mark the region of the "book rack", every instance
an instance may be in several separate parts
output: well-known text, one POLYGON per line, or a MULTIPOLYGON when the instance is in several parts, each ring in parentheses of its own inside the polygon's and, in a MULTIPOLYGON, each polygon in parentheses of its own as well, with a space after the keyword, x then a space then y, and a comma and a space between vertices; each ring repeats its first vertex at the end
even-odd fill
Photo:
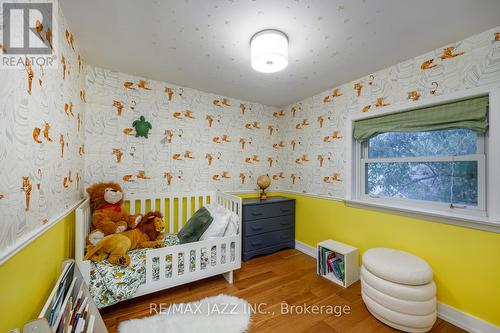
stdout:
POLYGON ((331 240, 326 240, 317 244, 317 251, 318 255, 317 260, 317 273, 321 276, 345 288, 349 287, 350 285, 359 280, 358 249, 346 244, 331 240))
POLYGON ((59 311, 52 311, 56 319, 51 321, 64 321, 61 311, 69 300, 69 298, 76 301, 79 291, 82 290, 82 299, 87 298, 88 310, 86 317, 88 321, 93 316, 93 328, 87 328, 82 332, 95 333, 106 333, 108 332, 97 307, 94 302, 82 275, 77 266, 71 258, 62 262, 62 272, 57 281, 44 306, 37 319, 27 322, 23 328, 23 333, 53 333, 66 332, 64 329, 55 327, 49 323, 50 314, 57 297, 61 297, 61 306, 59 311), (64 274, 71 263, 73 265, 72 270, 72 276, 69 276, 74 289, 68 288, 67 294, 63 297, 64 294, 60 296, 60 284, 64 282, 65 278, 70 274, 64 274))

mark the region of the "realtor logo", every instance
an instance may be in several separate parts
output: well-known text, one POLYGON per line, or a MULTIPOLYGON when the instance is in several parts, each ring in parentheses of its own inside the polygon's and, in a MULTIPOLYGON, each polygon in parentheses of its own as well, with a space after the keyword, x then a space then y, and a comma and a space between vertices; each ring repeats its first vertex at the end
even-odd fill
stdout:
POLYGON ((57 32, 56 19, 55 13, 57 9, 56 3, 50 0, 31 2, 16 0, 3 0, 1 3, 2 12, 1 19, 2 38, 1 45, 1 68, 18 68, 25 65, 28 61, 33 65, 38 67, 52 67, 56 66, 54 45, 56 45, 57 32))

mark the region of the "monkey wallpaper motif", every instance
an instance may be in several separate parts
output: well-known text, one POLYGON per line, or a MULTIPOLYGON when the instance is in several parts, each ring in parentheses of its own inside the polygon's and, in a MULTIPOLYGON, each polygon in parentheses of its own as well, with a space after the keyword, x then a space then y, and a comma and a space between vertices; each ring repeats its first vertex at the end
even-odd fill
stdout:
MULTIPOLYGON (((279 117, 272 116, 278 109, 258 104, 207 93, 104 69, 86 66, 86 125, 85 186, 97 181, 112 180, 120 182, 126 193, 148 193, 196 191, 220 189, 230 191, 252 190, 256 189, 256 177, 267 172, 270 176, 283 174, 279 117), (142 115, 153 125, 147 138, 136 137, 132 123, 142 115)), ((278 177, 273 189, 278 189, 282 178, 278 177)))
POLYGON ((283 190, 333 197, 340 199, 345 198, 345 183, 344 178, 346 164, 346 148, 344 138, 347 118, 351 115, 363 112, 376 113, 380 107, 416 100, 458 91, 474 87, 500 83, 500 45, 498 34, 500 26, 456 43, 451 44, 337 87, 284 108, 283 116, 280 123, 280 135, 285 145, 283 151, 285 158, 284 178, 280 185, 283 190))
POLYGON ((138 193, 180 192, 219 189, 229 191, 256 190, 256 177, 267 172, 273 181, 271 190, 284 190, 343 199, 345 195, 345 126, 348 115, 365 112, 375 113, 382 107, 448 93, 478 86, 500 83, 500 42, 498 38, 498 27, 371 74, 283 108, 276 108, 204 92, 83 64, 73 36, 60 12, 57 53, 60 66, 55 70, 41 70, 26 62, 24 70, 0 70, 2 82, 10 82, 0 87, 0 214, 0 252, 29 235, 60 214, 82 197, 83 188, 94 182, 109 180, 120 182, 127 194, 138 193), (152 125, 148 138, 136 137, 132 122, 143 115, 152 125))
POLYGON ((84 102, 81 94, 84 94, 84 77, 82 60, 73 35, 59 9, 58 18, 57 46, 53 44, 53 33, 47 33, 40 25, 40 35, 49 38, 49 42, 54 46, 58 64, 57 69, 41 68, 25 61, 23 69, 4 69, 0 70, 0 152, 0 253, 21 238, 27 237, 70 207, 82 197, 83 180, 83 156, 84 134, 82 124, 84 120, 84 102))

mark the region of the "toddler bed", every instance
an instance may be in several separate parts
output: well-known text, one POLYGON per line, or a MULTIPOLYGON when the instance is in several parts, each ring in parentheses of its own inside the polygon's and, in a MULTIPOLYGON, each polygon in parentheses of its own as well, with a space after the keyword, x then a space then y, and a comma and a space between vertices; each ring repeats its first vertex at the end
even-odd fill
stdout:
POLYGON ((241 267, 241 219, 242 211, 241 198, 216 191, 169 195, 165 194, 153 195, 132 195, 125 198, 125 205, 129 210, 131 214, 142 213, 152 210, 160 211, 164 217, 166 229, 165 247, 156 249, 140 249, 129 252, 131 263, 129 267, 124 268, 111 264, 107 261, 96 264, 84 259, 86 241, 92 222, 92 215, 88 198, 76 209, 75 246, 75 260, 96 301, 98 307, 104 307, 128 299, 220 274, 231 284, 233 279, 233 271, 241 267), (217 203, 236 214, 237 218, 237 234, 228 236, 184 244, 179 244, 176 234, 196 210, 210 203, 217 203))

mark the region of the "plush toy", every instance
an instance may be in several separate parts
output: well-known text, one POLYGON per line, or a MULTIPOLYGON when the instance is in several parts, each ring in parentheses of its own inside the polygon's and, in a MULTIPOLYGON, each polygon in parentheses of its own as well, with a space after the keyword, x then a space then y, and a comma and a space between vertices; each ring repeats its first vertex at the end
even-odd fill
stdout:
POLYGON ((86 188, 90 198, 90 206, 93 213, 92 220, 93 229, 90 233, 88 237, 89 242, 94 245, 105 236, 126 231, 129 228, 135 228, 141 220, 142 215, 130 215, 122 208, 123 196, 123 191, 119 184, 111 182, 107 183, 98 183, 86 188))
POLYGON ((140 116, 140 118, 139 119, 134 121, 132 125, 135 128, 136 132, 136 137, 143 137, 148 138, 148 134, 150 129, 152 129, 152 125, 147 121, 146 120, 144 116, 140 116))
POLYGON ((161 213, 157 212, 148 212, 142 219, 135 229, 129 230, 118 234, 108 235, 98 242, 95 246, 89 245, 85 256, 85 260, 89 259, 95 262, 99 262, 107 258, 110 263, 119 265, 126 268, 130 263, 130 258, 127 253, 130 250, 141 248, 159 248, 164 246, 164 224, 161 213))

